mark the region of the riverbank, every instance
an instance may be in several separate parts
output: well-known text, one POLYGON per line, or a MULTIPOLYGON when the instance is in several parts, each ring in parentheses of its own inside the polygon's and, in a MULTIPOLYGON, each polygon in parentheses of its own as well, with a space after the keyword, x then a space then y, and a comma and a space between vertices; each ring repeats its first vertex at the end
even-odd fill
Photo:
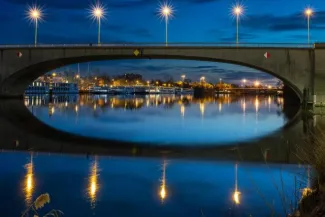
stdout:
POLYGON ((309 217, 325 217, 325 134, 322 129, 325 129, 322 127, 317 127, 310 134, 310 138, 307 138, 306 145, 297 149, 297 156, 304 162, 311 166, 315 172, 313 176, 314 181, 311 186, 303 191, 303 197, 299 204, 298 210, 294 216, 309 217))

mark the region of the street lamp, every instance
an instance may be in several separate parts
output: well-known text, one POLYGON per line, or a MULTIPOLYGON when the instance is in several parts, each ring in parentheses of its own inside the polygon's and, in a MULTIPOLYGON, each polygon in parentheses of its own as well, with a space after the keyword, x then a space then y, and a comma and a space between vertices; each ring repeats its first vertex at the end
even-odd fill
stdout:
POLYGON ((254 83, 257 88, 260 84, 260 82, 259 81, 255 81, 255 83, 254 83))
POLYGON ((39 21, 41 21, 43 15, 42 8, 36 5, 32 6, 29 6, 28 9, 27 14, 28 18, 30 21, 35 23, 35 27, 34 40, 34 44, 36 47, 37 43, 38 26, 39 21))
POLYGON ((99 0, 95 5, 91 5, 90 14, 91 19, 92 19, 98 22, 98 44, 100 44, 101 37, 100 29, 101 31, 101 19, 104 18, 105 18, 106 13, 106 9, 104 5, 100 4, 99 0))
POLYGON ((244 84, 244 88, 246 85, 247 80, 245 79, 243 79, 242 81, 244 84))
POLYGON ((184 83, 184 81, 186 76, 185 75, 181 75, 181 77, 184 83))
POLYGON ((237 4, 234 6, 233 7, 233 13, 236 17, 236 42, 237 46, 239 42, 239 18, 241 14, 242 16, 243 12, 243 7, 241 5, 237 4))
POLYGON ((173 15, 173 7, 168 1, 164 2, 166 3, 160 4, 159 9, 159 16, 163 19, 165 19, 165 41, 167 47, 168 45, 168 23, 169 17, 172 17, 173 15))
POLYGON ((200 79, 201 82, 204 82, 205 81, 205 77, 203 75, 200 79))
POLYGON ((308 44, 310 44, 310 18, 313 14, 313 10, 310 8, 306 8, 305 10, 305 14, 307 17, 307 23, 308 37, 308 44))

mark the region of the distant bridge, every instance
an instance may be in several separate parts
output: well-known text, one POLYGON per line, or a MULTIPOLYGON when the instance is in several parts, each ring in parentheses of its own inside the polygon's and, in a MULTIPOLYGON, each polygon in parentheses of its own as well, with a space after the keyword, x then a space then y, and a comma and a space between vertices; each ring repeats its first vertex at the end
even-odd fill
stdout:
POLYGON ((219 43, 215 44, 207 43, 181 43, 169 44, 145 43, 125 43, 123 44, 86 44, 32 45, 4 45, 0 46, 0 96, 21 96, 24 92, 26 86, 40 76, 56 68, 71 64, 82 62, 98 61, 118 59, 177 59, 221 62, 245 66, 266 72, 280 79, 294 90, 302 101, 304 90, 308 90, 308 96, 305 96, 306 100, 314 95, 317 102, 325 92, 325 47, 321 44, 309 45, 311 44, 239 44, 219 43))

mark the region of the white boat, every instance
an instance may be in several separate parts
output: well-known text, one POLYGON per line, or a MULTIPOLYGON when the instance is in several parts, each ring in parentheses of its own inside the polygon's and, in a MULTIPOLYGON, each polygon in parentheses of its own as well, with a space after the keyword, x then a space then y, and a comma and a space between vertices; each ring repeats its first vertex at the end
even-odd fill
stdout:
POLYGON ((176 93, 179 94, 193 94, 194 92, 195 91, 191 88, 178 88, 180 89, 176 89, 176 93))
POLYGON ((176 93, 175 88, 171 87, 173 88, 167 87, 159 87, 159 93, 162 94, 175 94, 176 93))
POLYGON ((90 93, 107 93, 108 91, 108 89, 96 86, 92 87, 90 87, 89 90, 90 93))
POLYGON ((145 93, 152 94, 159 94, 160 92, 159 88, 157 87, 150 87, 145 90, 147 92, 145 93))

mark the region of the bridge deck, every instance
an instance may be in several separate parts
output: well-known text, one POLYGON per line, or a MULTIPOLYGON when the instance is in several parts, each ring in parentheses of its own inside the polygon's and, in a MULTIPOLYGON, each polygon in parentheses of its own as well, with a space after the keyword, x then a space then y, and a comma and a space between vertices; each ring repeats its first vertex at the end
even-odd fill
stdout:
POLYGON ((245 43, 241 44, 231 43, 167 43, 169 44, 161 43, 118 43, 96 44, 89 43, 87 44, 41 44, 33 45, 29 44, 13 45, 0 45, 0 49, 5 49, 28 48, 90 48, 88 47, 101 48, 113 47, 116 48, 129 48, 148 47, 153 48, 151 47, 164 48, 168 47, 175 48, 247 48, 251 49, 258 48, 273 48, 271 49, 277 48, 281 49, 285 48, 296 49, 310 49, 315 47, 315 44, 287 43, 245 43))

